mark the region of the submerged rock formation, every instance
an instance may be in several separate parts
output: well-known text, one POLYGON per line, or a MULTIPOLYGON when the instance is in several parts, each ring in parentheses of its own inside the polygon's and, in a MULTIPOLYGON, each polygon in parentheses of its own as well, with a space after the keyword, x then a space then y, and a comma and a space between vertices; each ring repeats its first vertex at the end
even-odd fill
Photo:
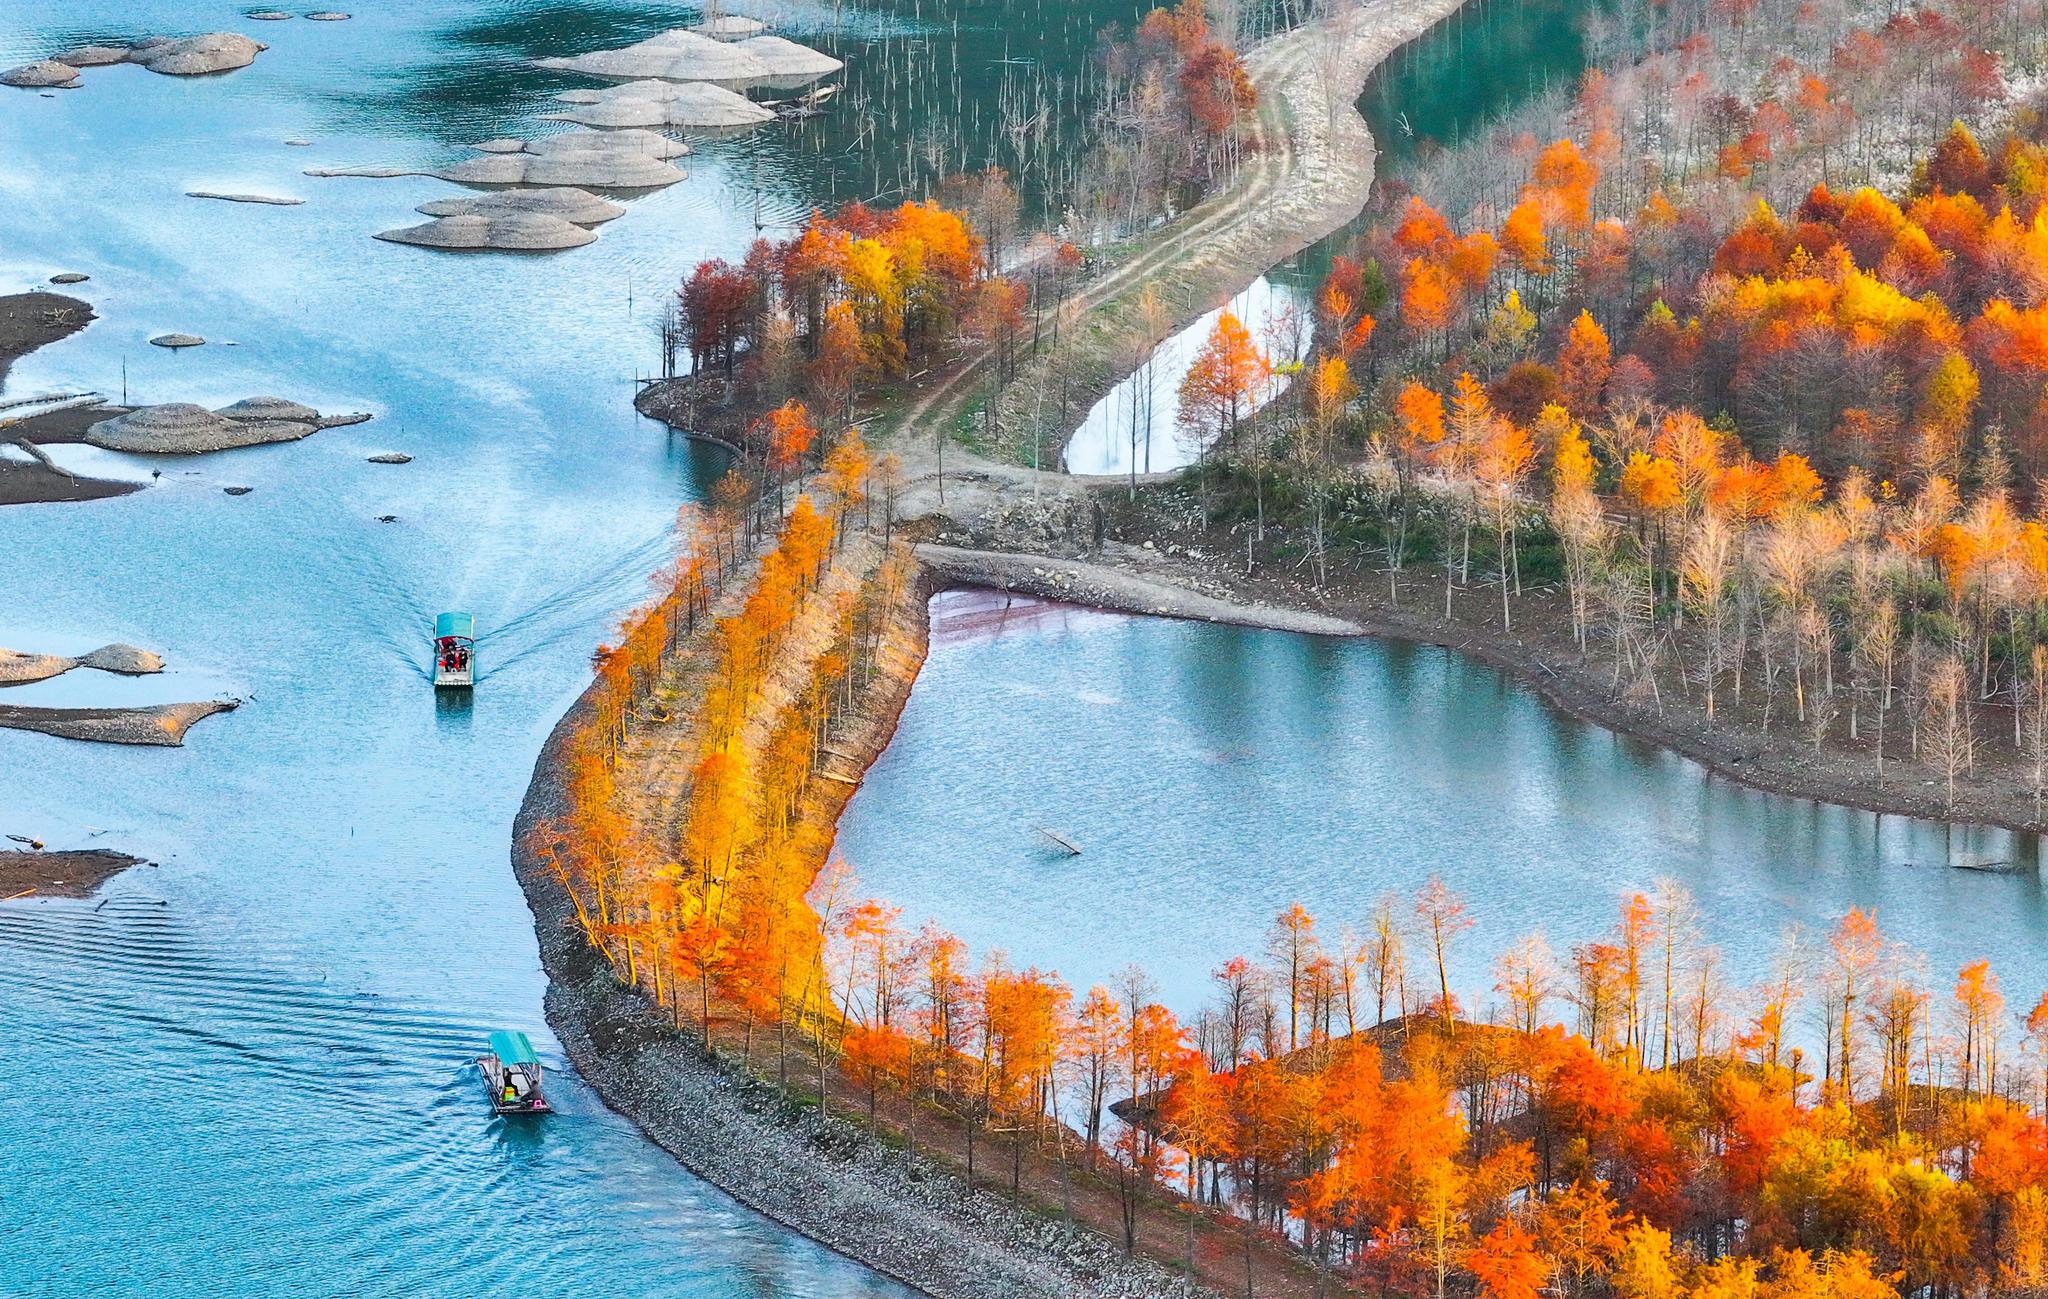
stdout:
POLYGON ((555 98, 575 107, 545 115, 548 120, 560 120, 600 129, 676 127, 704 131, 742 129, 774 120, 775 113, 734 91, 708 83, 677 83, 651 79, 627 83, 603 90, 566 91, 555 98))
POLYGON ((190 197, 246 204, 284 206, 295 206, 304 205, 305 199, 254 194, 205 191, 187 191, 185 196, 190 197))
POLYGON ((596 232, 556 216, 527 212, 494 216, 460 215, 439 218, 419 225, 380 232, 373 236, 380 240, 448 250, 477 251, 556 251, 589 244, 597 239, 596 232))
POLYGON ((437 217, 473 216, 498 217, 522 214, 548 215, 579 225, 589 226, 609 222, 624 214, 624 207, 572 186, 547 188, 507 190, 432 201, 419 205, 415 210, 425 215, 437 217))
POLYGON ((49 88, 77 88, 81 83, 79 68, 52 60, 41 60, 13 68, 0 74, 0 83, 9 86, 34 89, 49 88))
POLYGON ((318 429, 356 422, 369 416, 325 417, 309 406, 275 397, 251 397, 214 412, 190 403, 165 403, 122 411, 89 425, 84 434, 84 441, 106 449, 145 454, 195 454, 303 439, 318 429))

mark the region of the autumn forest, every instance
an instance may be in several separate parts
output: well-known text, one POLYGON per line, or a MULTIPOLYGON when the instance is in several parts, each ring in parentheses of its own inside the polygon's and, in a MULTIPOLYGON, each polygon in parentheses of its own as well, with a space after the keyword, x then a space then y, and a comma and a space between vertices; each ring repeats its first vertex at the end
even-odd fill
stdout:
MULTIPOLYGON (((1857 908, 1822 933, 1786 935, 1761 982, 1735 985, 1688 895, 1648 861, 1607 933, 1515 938, 1466 908, 1454 872, 1359 916, 1281 907, 1252 951, 1217 951, 1205 1004, 1167 1006, 1135 950, 1113 983, 1077 989, 1020 953, 984 952, 864 891, 832 846, 839 809, 888 735, 924 654, 924 521, 898 517, 931 435, 893 425, 942 375, 972 374, 980 404, 935 437, 941 502, 946 440, 1037 468, 1043 431, 1004 427, 1002 393, 1078 346, 1117 241, 1172 217, 1258 158, 1257 92, 1222 20, 1193 1, 1103 39, 1104 103, 1087 217, 1037 230, 1001 171, 959 174, 931 199, 817 212, 798 233, 695 268, 662 320, 663 373, 739 459, 705 505, 677 521, 677 559, 607 647, 562 756, 568 799, 534 839, 591 947, 677 1029, 800 1101, 943 1159, 963 1174, 1234 1293, 1657 1299, 1952 1297, 2048 1291, 2048 988, 2002 989, 1992 959, 1934 971, 1857 908), (1494 953, 1487 987, 1456 975, 1494 953)), ((1589 18, 1598 56, 1582 80, 1381 180, 1365 219, 1293 319, 1218 318, 1179 386, 1178 430, 1194 463, 1173 481, 1093 483, 1096 537, 1172 513, 1250 579, 1281 574, 1318 607, 1360 598, 1512 639, 1535 627, 1628 716, 1673 713, 1836 760, 1874 780, 1904 767, 1945 811, 1993 784, 2008 821, 2038 820, 2048 781, 2048 129, 2039 90, 2048 14, 2036 0, 1903 7, 1809 0, 1618 4, 1589 18)))

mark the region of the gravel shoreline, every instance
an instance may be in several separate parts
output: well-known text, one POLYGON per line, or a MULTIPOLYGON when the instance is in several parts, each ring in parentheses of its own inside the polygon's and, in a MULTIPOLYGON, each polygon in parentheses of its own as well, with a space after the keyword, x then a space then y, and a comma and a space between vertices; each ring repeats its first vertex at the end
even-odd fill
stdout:
MULTIPOLYGON (((1120 1245, 1024 1208, 986 1189, 969 1190, 958 1174, 874 1137, 859 1125, 777 1097, 775 1088, 705 1054, 641 997, 619 984, 576 929, 569 900, 531 848, 534 828, 565 807, 559 759, 567 738, 587 713, 587 693, 557 724, 544 747, 514 825, 512 865, 532 911, 548 986, 545 1015, 575 1067, 609 1107, 625 1116, 689 1170, 750 1208, 838 1252, 938 1299, 1194 1299, 1211 1293, 1121 1250, 1120 1245)), ((881 700, 885 721, 859 754, 864 769, 886 744, 903 699, 881 700)))
POLYGON ((1369 634, 1369 629, 1353 621, 1305 610, 1265 604, 1252 604, 1202 593, 1105 564, 1004 551, 977 550, 925 542, 914 548, 934 589, 981 588, 1007 591, 1112 611, 1277 630, 1306 635, 1360 636, 1369 634))
POLYGON ((1345 591, 1333 602, 1276 591, 1161 552, 1112 541, 1099 559, 926 543, 915 548, 937 587, 986 587, 1115 612, 1187 619, 1315 635, 1380 638, 1435 646, 1489 665, 1571 716, 1625 737, 1667 749, 1724 779, 1764 793, 1891 816, 2034 833, 2048 832, 2024 795, 1999 800, 1967 788, 1951 810, 1933 780, 1918 781, 1912 769, 1894 764, 1881 783, 1859 761, 1836 754, 1817 762, 1810 742, 1785 730, 1763 735, 1736 726, 1707 727, 1692 707, 1675 702, 1663 712, 1627 704, 1610 688, 1606 669, 1514 632, 1435 617, 1436 596, 1426 596, 1413 608, 1394 608, 1362 588, 1345 591))

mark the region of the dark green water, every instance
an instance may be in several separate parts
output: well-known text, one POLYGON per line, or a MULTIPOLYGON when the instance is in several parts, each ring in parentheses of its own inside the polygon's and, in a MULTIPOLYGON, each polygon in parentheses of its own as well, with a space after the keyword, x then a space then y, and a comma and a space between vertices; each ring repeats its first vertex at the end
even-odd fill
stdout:
POLYGON ((1552 87, 1573 88, 1587 67, 1584 0, 1469 0, 1452 17, 1396 51, 1371 75, 1357 104, 1379 149, 1374 201, 1360 217, 1304 251, 1271 276, 1276 282, 1314 293, 1337 255, 1348 255, 1375 218, 1375 209, 1404 185, 1411 167, 1437 151, 1462 144, 1552 87))
POLYGON ((1380 151, 1381 176, 1398 180, 1404 166, 1431 151, 1460 143, 1551 86, 1572 87, 1584 70, 1586 58, 1582 21, 1585 5, 1574 0, 1471 0, 1446 22, 1398 50, 1372 75, 1358 104, 1380 151))

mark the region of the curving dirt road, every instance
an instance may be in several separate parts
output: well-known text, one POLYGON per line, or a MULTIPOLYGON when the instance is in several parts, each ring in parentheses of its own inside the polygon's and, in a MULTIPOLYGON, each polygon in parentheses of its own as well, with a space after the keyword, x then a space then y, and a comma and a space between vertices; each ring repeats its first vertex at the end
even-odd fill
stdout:
MULTIPOLYGON (((1247 70, 1259 92, 1256 152, 1226 187, 1144 241, 1136 251, 1074 295, 1083 313, 1073 328, 1079 339, 1056 359, 1071 401, 1083 408, 1123 379, 1145 339, 1134 305, 1148 282, 1172 311, 1175 331, 1237 294, 1267 270, 1341 227, 1363 209, 1373 181, 1375 144, 1355 105, 1369 75, 1391 52, 1457 9, 1462 0, 1364 0, 1263 42, 1246 57, 1247 70)), ((934 435, 952 428, 979 391, 985 357, 964 362, 909 405, 896 423, 901 433, 934 435)), ((1044 353, 1024 363, 998 403, 996 418, 1004 429, 1028 425, 1031 405, 1054 376, 1055 358, 1044 353)), ((957 448, 948 450, 948 475, 961 471, 990 485, 1031 486, 1031 471, 997 464, 957 448)), ((899 447, 912 495, 924 504, 920 487, 938 471, 933 437, 906 436, 899 447)), ((1044 477, 1064 483, 1068 475, 1053 473, 1044 477)))

